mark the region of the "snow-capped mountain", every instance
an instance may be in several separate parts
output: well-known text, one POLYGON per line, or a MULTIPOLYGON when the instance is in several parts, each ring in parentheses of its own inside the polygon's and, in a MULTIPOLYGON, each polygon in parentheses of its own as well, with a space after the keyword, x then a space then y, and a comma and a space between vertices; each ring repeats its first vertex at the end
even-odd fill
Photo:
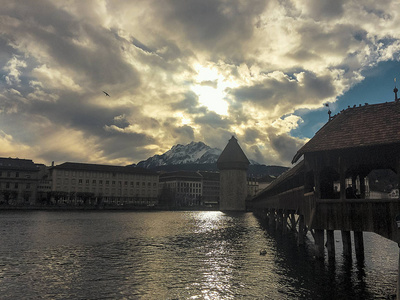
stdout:
POLYGON ((169 165, 194 164, 200 164, 215 163, 223 150, 216 148, 212 148, 202 142, 191 142, 190 144, 184 145, 179 144, 175 145, 168 151, 161 155, 156 155, 138 163, 136 166, 146 168, 152 168, 160 166, 169 165))
MULTIPOLYGON (((178 144, 173 147, 162 155, 156 155, 138 163, 137 165, 129 165, 132 167, 139 167, 169 172, 186 170, 187 171, 196 171, 200 170, 205 171, 218 171, 216 164, 216 162, 223 150, 216 148, 212 148, 202 142, 191 142, 190 144, 184 145, 178 144)), ((289 168, 286 167, 262 165, 250 159, 250 164, 248 172, 249 176, 263 176, 267 175, 278 176, 289 168)))

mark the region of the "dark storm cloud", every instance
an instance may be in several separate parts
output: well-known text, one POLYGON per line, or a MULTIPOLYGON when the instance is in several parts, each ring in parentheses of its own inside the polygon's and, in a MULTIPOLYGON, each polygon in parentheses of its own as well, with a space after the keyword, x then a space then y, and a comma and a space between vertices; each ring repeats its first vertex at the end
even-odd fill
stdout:
POLYGON ((172 103, 170 105, 173 110, 184 111, 189 113, 190 114, 204 113, 206 112, 206 108, 200 106, 199 104, 198 97, 194 92, 189 91, 184 95, 184 99, 180 101, 172 103))
POLYGON ((127 82, 134 86, 139 85, 140 79, 138 72, 121 58, 121 49, 115 41, 115 36, 112 31, 91 24, 85 23, 84 19, 78 19, 74 16, 64 11, 59 9, 49 2, 41 1, 31 5, 21 5, 8 11, 9 15, 20 21, 18 28, 14 28, 17 35, 25 37, 29 40, 33 40, 46 50, 51 57, 53 64, 62 66, 74 71, 87 84, 91 83, 95 85, 110 84, 119 84, 127 82), (29 10, 29 19, 24 18, 29 10), (88 43, 92 45, 86 45, 88 43))
POLYGON ((266 163, 285 164, 290 162, 293 154, 304 140, 289 136, 302 120, 291 115, 297 108, 306 107, 314 110, 326 101, 334 103, 338 96, 362 80, 363 70, 383 60, 398 59, 399 39, 398 3, 387 0, 376 2, 312 0, 308 1, 275 0, 233 1, 215 0, 60 1, 38 0, 33 4, 28 1, 3 1, 0 12, 0 144, 7 155, 30 155, 52 161, 51 157, 63 161, 69 159, 115 164, 144 159, 176 144, 196 140, 223 149, 232 135, 236 135, 251 159, 266 163), (228 115, 219 115, 211 110, 221 100, 228 104, 228 115), (101 91, 107 91, 112 97, 106 97, 101 91))
POLYGON ((194 118, 195 123, 202 125, 205 124, 209 125, 215 128, 221 128, 228 129, 230 124, 232 124, 231 120, 228 119, 230 118, 224 118, 222 117, 218 114, 212 111, 208 111, 208 112, 200 116, 194 118))
POLYGON ((307 1, 308 8, 309 10, 310 16, 316 20, 327 19, 337 18, 341 16, 342 15, 344 10, 343 8, 344 0, 337 0, 333 1, 327 0, 314 0, 310 1, 307 1))
POLYGON ((315 103, 325 98, 333 96, 335 93, 335 87, 333 86, 332 79, 328 76, 322 76, 318 77, 314 72, 303 72, 297 75, 299 80, 293 80, 286 76, 278 80, 274 78, 267 78, 261 83, 254 85, 255 86, 242 87, 230 90, 230 92, 238 101, 243 102, 249 101, 253 103, 266 108, 279 104, 283 106, 293 106, 307 102, 315 103))
POLYGON ((184 143, 190 142, 194 140, 194 131, 192 127, 187 125, 186 125, 179 127, 175 128, 173 132, 174 132, 173 137, 177 140, 181 141, 184 143))
POLYGON ((159 11, 164 17, 164 21, 167 25, 183 32, 185 39, 199 49, 206 50, 217 57, 219 53, 226 55, 233 56, 237 55, 241 57, 240 52, 245 41, 251 38, 254 27, 254 18, 265 8, 266 1, 252 1, 251 6, 238 0, 231 1, 227 2, 210 0, 200 1, 172 0, 174 1, 163 1, 164 5, 159 5, 159 11))
POLYGON ((244 137, 244 141, 247 143, 251 144, 256 143, 257 138, 258 138, 263 135, 261 133, 257 128, 249 128, 245 130, 244 137))
POLYGON ((258 146, 254 145, 248 149, 249 154, 253 157, 256 162, 262 163, 266 161, 267 161, 258 146))
POLYGON ((285 133, 283 134, 277 134, 273 132, 269 133, 270 144, 277 154, 282 161, 291 161, 297 150, 301 145, 298 140, 292 137, 285 133))

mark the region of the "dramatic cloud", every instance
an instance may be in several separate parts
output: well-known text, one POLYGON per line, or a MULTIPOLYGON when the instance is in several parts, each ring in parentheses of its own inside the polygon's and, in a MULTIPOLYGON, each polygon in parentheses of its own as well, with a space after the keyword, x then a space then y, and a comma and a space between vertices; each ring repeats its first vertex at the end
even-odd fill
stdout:
POLYGON ((374 67, 380 62, 400 59, 400 4, 396 1, 320 1, 262 0, 250 1, 201 0, 76 1, 37 0, 34 4, 27 1, 3 1, 0 13, 0 156, 27 158, 44 163, 71 161, 127 165, 166 151, 175 144, 202 141, 213 147, 223 148, 231 136, 235 134, 249 158, 265 164, 289 165, 294 154, 308 139, 292 135, 303 122, 298 113, 305 109, 319 111, 325 102, 333 104, 352 87, 364 79, 363 72, 374 67))

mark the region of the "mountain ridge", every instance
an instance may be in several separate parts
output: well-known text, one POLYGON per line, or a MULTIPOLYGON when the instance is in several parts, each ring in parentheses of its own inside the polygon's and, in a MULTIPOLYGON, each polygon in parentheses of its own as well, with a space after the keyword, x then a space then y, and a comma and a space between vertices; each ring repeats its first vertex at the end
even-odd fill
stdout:
MULTIPOLYGON (((171 149, 160 155, 155 155, 145 160, 139 162, 136 166, 139 167, 159 171, 168 172, 181 170, 190 171, 218 171, 216 162, 222 151, 221 149, 211 147, 202 142, 195 142, 193 141, 186 145, 177 144, 171 147, 171 149)), ((258 177, 266 175, 277 176, 290 168, 279 166, 267 166, 251 160, 248 171, 248 176, 258 177)))

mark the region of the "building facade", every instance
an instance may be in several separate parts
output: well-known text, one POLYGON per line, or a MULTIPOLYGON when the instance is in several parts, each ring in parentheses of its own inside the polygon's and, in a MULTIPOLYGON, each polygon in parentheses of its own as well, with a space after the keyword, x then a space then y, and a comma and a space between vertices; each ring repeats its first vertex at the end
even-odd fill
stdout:
POLYGON ((52 200, 58 203, 72 204, 77 205, 90 203, 94 204, 109 205, 123 205, 146 206, 153 206, 157 203, 159 176, 156 172, 142 168, 104 165, 66 162, 60 165, 54 166, 50 168, 50 174, 52 182, 52 200))
POLYGON ((35 165, 32 160, 13 158, 0 158, 0 204, 14 205, 29 204, 35 204, 37 200, 37 187, 39 180, 39 173, 40 169, 39 166, 35 165))
POLYGON ((202 176, 198 172, 184 171, 175 171, 177 172, 172 172, 161 174, 159 178, 160 182, 160 197, 165 205, 176 207, 180 207, 195 206, 201 205, 201 199, 203 192, 203 187, 202 176))

